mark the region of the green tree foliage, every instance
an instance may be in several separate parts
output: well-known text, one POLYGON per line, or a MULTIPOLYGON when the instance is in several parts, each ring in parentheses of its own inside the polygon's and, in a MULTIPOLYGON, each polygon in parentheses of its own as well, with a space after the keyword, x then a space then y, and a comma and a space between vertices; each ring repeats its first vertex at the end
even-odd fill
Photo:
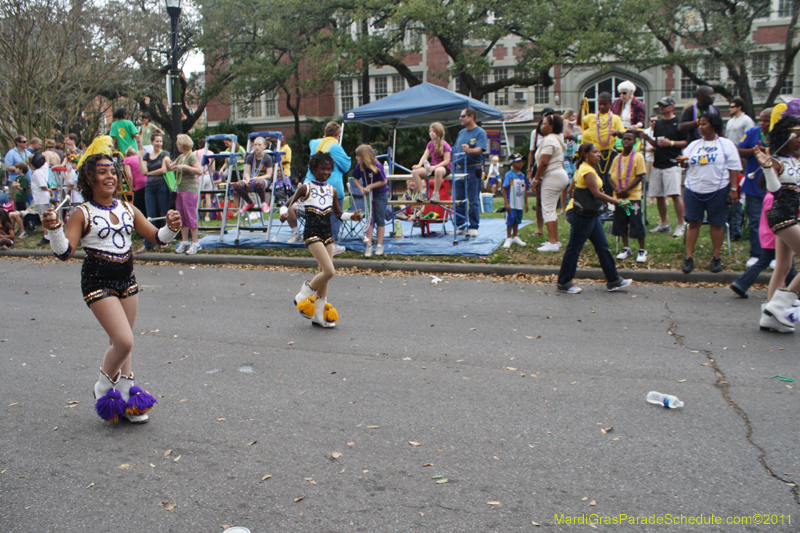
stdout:
POLYGON ((731 99, 735 96, 733 89, 738 87, 739 95, 745 100, 745 111, 754 117, 752 82, 776 79, 766 99, 766 107, 772 106, 792 69, 795 58, 800 50, 800 41, 795 36, 800 0, 791 0, 791 16, 783 51, 770 59, 776 67, 772 73, 768 66, 765 73, 754 69, 754 57, 770 49, 754 42, 751 38, 756 20, 770 15, 772 8, 771 0, 653 0, 650 14, 645 22, 648 29, 661 44, 666 54, 659 57, 642 59, 653 64, 679 65, 684 75, 698 85, 709 85, 726 98, 731 99), (720 79, 720 68, 723 64, 734 87, 729 86, 724 79, 720 79))

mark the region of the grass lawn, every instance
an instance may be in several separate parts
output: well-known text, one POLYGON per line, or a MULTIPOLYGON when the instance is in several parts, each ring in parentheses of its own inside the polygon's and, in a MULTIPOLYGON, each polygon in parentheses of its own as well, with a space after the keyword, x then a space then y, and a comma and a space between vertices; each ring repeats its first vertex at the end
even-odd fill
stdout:
MULTIPOLYGON (((520 238, 527 243, 526 247, 513 246, 509 249, 499 248, 491 254, 483 257, 399 255, 372 257, 378 261, 390 259, 423 262, 447 262, 497 264, 548 265, 559 266, 563 253, 539 253, 535 249, 547 240, 545 236, 533 237, 536 230, 534 206, 536 200, 530 199, 531 209, 523 218, 534 222, 520 230, 520 238)), ((673 238, 671 233, 648 234, 645 245, 648 252, 648 263, 637 264, 634 257, 617 262, 618 267, 637 269, 680 269, 685 253, 683 238, 673 238)), ((269 249, 217 248, 198 252, 202 254, 227 254, 290 257, 311 257, 307 249, 291 249, 287 248, 269 249)), ((745 229, 745 237, 737 242, 732 242, 731 257, 727 253, 727 245, 723 243, 721 254, 723 270, 744 271, 749 248, 745 229)), ((695 252, 696 271, 707 269, 711 259, 711 244, 708 225, 701 228, 695 252)), ((600 267, 599 262, 592 246, 587 242, 579 262, 580 267, 600 267)), ((35 249, 42 236, 41 230, 15 243, 17 249, 35 249)), ((569 225, 563 215, 558 218, 559 238, 565 247, 569 237, 569 225)), ((648 224, 645 228, 652 229, 660 222, 656 205, 647 205, 648 224)), ((337 257, 363 260, 363 253, 348 251, 337 257)), ((668 218, 673 232, 675 227, 675 214, 670 202, 668 210, 668 218)), ((484 213, 481 218, 503 218, 503 213, 484 213)), ((615 237, 608 234, 610 249, 616 255, 615 237)), ((503 206, 503 200, 497 196, 494 200, 495 209, 503 206)), ((136 236, 134 240, 134 250, 141 245, 142 239, 136 236)), ((635 240, 631 240, 631 248, 636 252, 638 245, 635 240)), ((164 250, 156 249, 155 252, 172 252, 172 246, 164 250)), ((234 228, 236 219, 231 219, 234 228)), ((610 222, 605 226, 610 227, 610 222)))

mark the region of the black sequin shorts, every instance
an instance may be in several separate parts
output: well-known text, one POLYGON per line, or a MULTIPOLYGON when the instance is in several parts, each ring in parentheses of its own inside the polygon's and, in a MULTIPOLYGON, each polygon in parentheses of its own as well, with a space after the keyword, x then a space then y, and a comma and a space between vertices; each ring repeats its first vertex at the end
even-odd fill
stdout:
POLYGON ((334 242, 332 234, 330 219, 330 215, 319 215, 306 209, 306 220, 303 237, 304 241, 307 246, 315 242, 322 242, 325 246, 334 242))
POLYGON ((800 188, 791 186, 784 185, 779 192, 775 195, 772 207, 767 216, 767 221, 770 228, 774 233, 786 228, 797 224, 798 210, 800 206, 800 188))
POLYGON ((84 301, 88 305, 107 297, 115 297, 121 299, 137 294, 139 289, 133 270, 133 258, 129 257, 125 262, 116 262, 102 259, 87 253, 81 271, 81 285, 84 301))

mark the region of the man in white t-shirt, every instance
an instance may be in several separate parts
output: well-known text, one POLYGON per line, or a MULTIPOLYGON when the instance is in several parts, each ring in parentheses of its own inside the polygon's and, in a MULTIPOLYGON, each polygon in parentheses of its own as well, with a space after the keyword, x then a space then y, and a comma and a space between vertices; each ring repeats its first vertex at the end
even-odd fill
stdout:
POLYGON ((729 107, 731 116, 726 125, 725 132, 725 137, 737 145, 743 140, 748 129, 752 128, 755 124, 751 117, 744 113, 744 100, 739 97, 735 97, 731 102, 729 107))

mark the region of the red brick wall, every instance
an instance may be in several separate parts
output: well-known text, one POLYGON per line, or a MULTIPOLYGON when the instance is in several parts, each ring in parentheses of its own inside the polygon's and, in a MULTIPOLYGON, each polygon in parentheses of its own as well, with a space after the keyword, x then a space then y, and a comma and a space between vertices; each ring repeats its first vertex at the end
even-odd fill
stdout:
POLYGON ((422 62, 423 58, 421 53, 414 52, 409 54, 402 59, 402 63, 409 67, 414 67, 419 66, 422 62))
POLYGON ((666 77, 665 80, 665 91, 667 95, 673 90, 675 89, 675 71, 674 67, 667 67, 665 70, 666 77))
POLYGON ((447 88, 449 84, 449 77, 447 71, 449 64, 449 58, 438 39, 430 38, 427 42, 427 65, 428 74, 427 81, 435 85, 447 88))
POLYGON ((506 47, 502 45, 496 45, 493 50, 492 53, 496 60, 501 61, 508 55, 508 51, 506 47))
POLYGON ((752 35, 754 41, 758 44, 766 45, 767 44, 783 44, 786 42, 787 34, 789 27, 788 25, 783 25, 781 26, 766 26, 757 28, 752 35))

